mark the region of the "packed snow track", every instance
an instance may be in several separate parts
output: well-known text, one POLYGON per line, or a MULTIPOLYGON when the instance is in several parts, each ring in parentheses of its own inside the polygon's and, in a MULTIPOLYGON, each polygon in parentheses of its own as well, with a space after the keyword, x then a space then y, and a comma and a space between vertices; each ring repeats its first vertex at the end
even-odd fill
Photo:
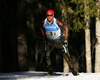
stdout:
POLYGON ((60 72, 56 72, 54 73, 58 75, 51 76, 47 76, 46 73, 47 72, 13 72, 11 73, 0 73, 0 80, 100 80, 100 73, 80 73, 79 72, 80 76, 73 76, 72 73, 66 73, 60 72))

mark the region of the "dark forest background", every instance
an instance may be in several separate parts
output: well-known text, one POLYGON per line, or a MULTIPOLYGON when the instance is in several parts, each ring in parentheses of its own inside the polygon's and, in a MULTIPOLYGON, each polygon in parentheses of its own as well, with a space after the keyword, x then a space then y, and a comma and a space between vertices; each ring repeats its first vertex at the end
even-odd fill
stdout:
MULTIPOLYGON (((42 57, 45 55, 44 52, 44 46, 42 42, 42 39, 40 31, 41 22, 46 18, 46 11, 51 8, 52 9, 55 11, 55 17, 62 21, 61 12, 57 7, 56 5, 57 1, 55 0, 0 0, 0 72, 6 72, 25 71, 45 71, 45 59, 42 57)), ((85 53, 85 39, 84 30, 80 30, 79 32, 74 32, 76 31, 69 30, 69 36, 68 40, 69 44, 69 52, 71 56, 71 59, 73 63, 76 67, 77 71, 82 72, 86 72, 85 53)), ((52 63, 55 69, 55 71, 63 71, 63 58, 57 54, 55 53, 58 53, 56 49, 52 51, 52 63), (56 63, 53 63, 54 62, 56 63)))

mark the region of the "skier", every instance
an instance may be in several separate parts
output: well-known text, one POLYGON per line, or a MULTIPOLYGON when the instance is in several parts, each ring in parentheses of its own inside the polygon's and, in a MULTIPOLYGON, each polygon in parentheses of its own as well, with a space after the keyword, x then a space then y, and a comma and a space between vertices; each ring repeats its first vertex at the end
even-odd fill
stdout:
POLYGON ((47 67, 48 75, 53 75, 53 69, 51 63, 50 54, 54 48, 58 48, 56 49, 60 50, 61 54, 64 58, 68 64, 70 69, 71 69, 71 70, 74 76, 75 74, 75 76, 79 75, 75 70, 75 68, 72 64, 70 58, 70 56, 68 50, 68 39, 67 41, 68 37, 68 27, 61 22, 62 21, 57 20, 54 16, 54 11, 50 9, 48 10, 47 10, 46 14, 47 18, 46 19, 42 21, 43 26, 41 27, 40 28, 41 32, 43 36, 43 42, 45 45, 46 59, 47 67))

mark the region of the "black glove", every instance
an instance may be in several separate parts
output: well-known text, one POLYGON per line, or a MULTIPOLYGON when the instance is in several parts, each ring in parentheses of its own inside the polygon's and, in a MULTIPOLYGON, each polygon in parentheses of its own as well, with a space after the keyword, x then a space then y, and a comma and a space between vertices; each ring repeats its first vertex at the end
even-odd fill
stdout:
POLYGON ((68 45, 68 41, 66 39, 64 42, 64 46, 67 47, 68 45))
POLYGON ((46 39, 44 37, 43 40, 42 40, 45 45, 46 43, 46 39))

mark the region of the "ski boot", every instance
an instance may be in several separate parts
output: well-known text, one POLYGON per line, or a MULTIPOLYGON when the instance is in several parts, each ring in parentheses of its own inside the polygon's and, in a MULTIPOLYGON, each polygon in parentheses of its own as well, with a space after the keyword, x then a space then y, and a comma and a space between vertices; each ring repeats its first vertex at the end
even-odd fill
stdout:
POLYGON ((47 68, 48 73, 46 74, 49 76, 53 75, 53 69, 51 65, 48 65, 47 68))
POLYGON ((79 74, 73 69, 75 68, 70 69, 72 70, 72 74, 75 76, 79 76, 79 74))

